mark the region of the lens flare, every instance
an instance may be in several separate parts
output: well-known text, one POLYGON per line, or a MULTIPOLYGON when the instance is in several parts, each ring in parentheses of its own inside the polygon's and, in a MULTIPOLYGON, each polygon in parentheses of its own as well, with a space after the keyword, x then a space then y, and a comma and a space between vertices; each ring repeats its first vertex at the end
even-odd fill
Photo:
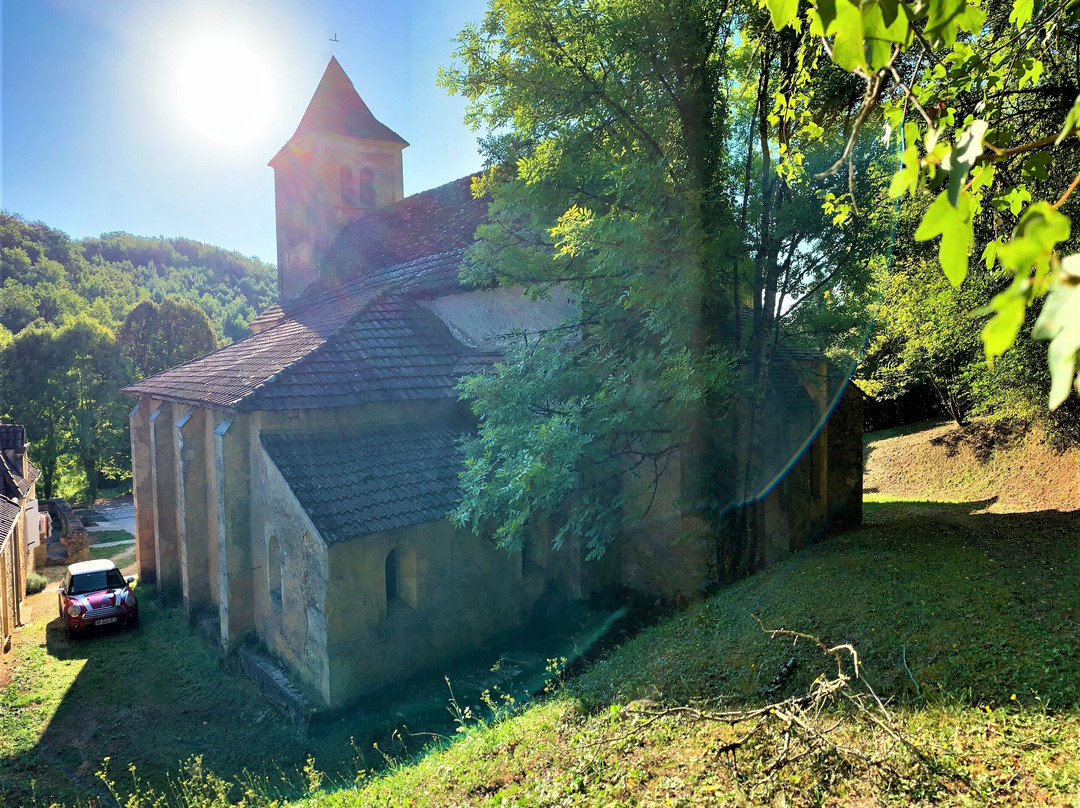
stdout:
POLYGON ((181 47, 176 63, 176 108, 185 125, 197 136, 215 145, 241 147, 251 144, 272 117, 273 96, 268 64, 255 47, 241 35, 229 32, 206 32, 192 35, 181 47))

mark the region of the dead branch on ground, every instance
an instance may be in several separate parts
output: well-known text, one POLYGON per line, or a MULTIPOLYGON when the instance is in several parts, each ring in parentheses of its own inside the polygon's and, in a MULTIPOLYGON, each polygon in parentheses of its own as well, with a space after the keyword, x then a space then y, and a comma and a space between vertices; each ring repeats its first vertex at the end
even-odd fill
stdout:
MULTIPOLYGON (((734 777, 760 796, 778 787, 780 771, 810 757, 820 764, 838 764, 895 779, 928 774, 945 775, 945 771, 930 754, 902 734, 888 708, 862 675, 857 650, 850 644, 829 645, 816 636, 783 628, 767 629, 755 613, 754 618, 771 639, 791 639, 793 646, 803 641, 817 648, 836 663, 835 674, 819 674, 804 692, 754 708, 717 710, 688 706, 626 708, 625 712, 638 718, 629 732, 583 745, 613 744, 640 736, 645 728, 665 718, 678 717, 691 722, 720 722, 733 727, 752 722, 752 726, 713 750, 717 758, 728 758, 734 777), (844 728, 865 734, 868 741, 852 743, 850 739, 860 734, 840 731, 844 728), (906 772, 902 770, 905 750, 909 755, 911 765, 906 772), (738 754, 749 751, 740 773, 738 754), (746 761, 761 760, 760 766, 745 766, 746 761)), ((770 684, 758 691, 769 698, 783 689, 796 667, 796 657, 788 658, 770 684)))

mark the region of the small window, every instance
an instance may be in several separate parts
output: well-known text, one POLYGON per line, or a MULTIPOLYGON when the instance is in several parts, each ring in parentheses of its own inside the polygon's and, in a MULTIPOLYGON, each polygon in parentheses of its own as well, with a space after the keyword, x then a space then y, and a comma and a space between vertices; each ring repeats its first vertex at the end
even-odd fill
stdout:
POLYGON ((267 568, 269 599, 273 606, 280 608, 282 599, 281 585, 282 579, 282 561, 279 541, 276 536, 271 536, 268 543, 267 558, 267 568))
POLYGON ((391 550, 388 554, 385 561, 385 577, 386 599, 388 605, 398 598, 398 568, 396 550, 391 550))
POLYGON ((359 174, 359 205, 363 207, 373 207, 375 204, 374 174, 370 168, 365 167, 359 174))
POLYGON ((357 196, 356 187, 352 170, 347 166, 343 166, 340 170, 340 188, 342 205, 349 207, 357 207, 357 196))

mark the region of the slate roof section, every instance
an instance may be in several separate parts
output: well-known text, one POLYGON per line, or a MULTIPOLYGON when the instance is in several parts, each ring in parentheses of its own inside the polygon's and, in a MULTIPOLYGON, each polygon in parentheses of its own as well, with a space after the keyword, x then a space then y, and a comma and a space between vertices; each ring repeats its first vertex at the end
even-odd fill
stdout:
POLYGON ((24 425, 12 424, 0 424, 0 450, 14 449, 22 451, 26 443, 25 430, 24 425))
POLYGON ((488 201, 472 197, 472 174, 446 184, 408 197, 384 209, 364 215, 347 224, 328 253, 325 263, 343 279, 354 278, 374 267, 393 267, 426 258, 431 261, 424 274, 430 285, 428 291, 444 294, 450 289, 461 289, 457 277, 464 249, 473 243, 476 228, 487 221, 488 201))
POLYGON ((290 409, 337 406, 376 400, 426 399, 454 395, 454 363, 471 352, 457 342, 435 316, 422 311, 408 300, 462 291, 457 272, 476 228, 486 215, 487 203, 471 198, 471 176, 410 197, 385 210, 361 218, 344 229, 328 265, 340 267, 341 282, 330 279, 313 287, 286 309, 274 306, 260 317, 262 330, 239 342, 126 387, 123 392, 132 395, 148 394, 162 399, 227 409, 290 409))
POLYGON ((9 536, 13 533, 12 529, 21 514, 21 510, 19 506, 4 498, 0 497, 0 550, 4 547, 9 536))
POLYGON ((257 390, 240 404, 240 409, 278 410, 303 408, 311 396, 317 398, 320 407, 337 407, 387 400, 420 400, 456 397, 454 370, 463 349, 440 319, 404 298, 398 297, 376 301, 327 342, 307 355, 304 360, 285 369, 269 384, 257 390))
POLYGON ((458 475, 464 461, 459 442, 462 432, 440 425, 407 425, 372 428, 345 435, 340 433, 292 434, 261 434, 261 443, 327 544, 346 541, 376 533, 441 520, 453 507, 459 495, 458 475))
POLYGON ((17 497, 21 499, 27 495, 32 485, 20 475, 19 471, 4 454, 0 454, 0 488, 0 492, 6 497, 17 497))
POLYGON ((358 93, 335 57, 331 57, 318 86, 293 136, 271 161, 271 166, 303 137, 314 134, 330 134, 368 140, 395 143, 403 147, 409 145, 404 139, 376 119, 358 93))

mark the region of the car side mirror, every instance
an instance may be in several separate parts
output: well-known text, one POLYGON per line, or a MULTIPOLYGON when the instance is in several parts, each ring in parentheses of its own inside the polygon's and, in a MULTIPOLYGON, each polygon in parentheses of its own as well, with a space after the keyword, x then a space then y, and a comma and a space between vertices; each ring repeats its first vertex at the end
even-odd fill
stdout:
POLYGON ((58 588, 60 594, 64 594, 65 592, 65 588, 63 584, 61 583, 58 588))
POLYGON ((131 584, 135 583, 137 577, 133 576, 127 576, 125 579, 126 583, 131 584))

